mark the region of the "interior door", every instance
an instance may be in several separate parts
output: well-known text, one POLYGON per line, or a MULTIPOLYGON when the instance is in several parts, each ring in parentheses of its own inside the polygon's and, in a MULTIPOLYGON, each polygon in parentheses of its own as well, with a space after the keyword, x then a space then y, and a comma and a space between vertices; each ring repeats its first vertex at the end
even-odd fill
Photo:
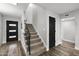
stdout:
POLYGON ((7 42, 13 41, 17 41, 18 39, 18 22, 16 21, 6 21, 6 30, 7 34, 6 32, 7 42))
POLYGON ((56 46, 55 45, 55 18, 54 17, 50 17, 49 15, 49 48, 56 46))

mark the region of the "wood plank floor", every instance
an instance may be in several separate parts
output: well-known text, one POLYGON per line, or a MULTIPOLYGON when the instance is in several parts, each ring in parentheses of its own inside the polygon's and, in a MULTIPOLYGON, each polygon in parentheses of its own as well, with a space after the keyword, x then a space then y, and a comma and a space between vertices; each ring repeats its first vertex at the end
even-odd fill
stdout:
MULTIPOLYGON (((79 50, 76 50, 72 48, 66 47, 64 47, 60 45, 57 46, 52 48, 47 52, 47 51, 39 55, 40 56, 79 56, 79 50)), ((0 56, 25 56, 23 54, 23 50, 20 48, 22 48, 19 42, 10 42, 12 43, 5 44, 1 46, 0 47, 0 56)))
POLYGON ((4 44, 0 46, 0 56, 22 56, 22 52, 20 43, 18 42, 9 42, 11 43, 4 44))
POLYGON ((60 45, 59 45, 56 47, 52 48, 47 52, 42 53, 40 56, 79 56, 79 50, 74 50, 76 49, 64 47, 60 45))

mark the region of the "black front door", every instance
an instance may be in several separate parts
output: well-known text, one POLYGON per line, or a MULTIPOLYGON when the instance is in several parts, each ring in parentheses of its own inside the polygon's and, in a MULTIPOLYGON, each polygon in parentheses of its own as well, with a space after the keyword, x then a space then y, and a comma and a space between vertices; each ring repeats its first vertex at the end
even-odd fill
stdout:
POLYGON ((55 18, 54 17, 50 17, 49 15, 49 48, 56 46, 55 45, 55 18))
POLYGON ((18 40, 18 22, 16 21, 6 21, 6 34, 7 42, 16 41, 18 40))

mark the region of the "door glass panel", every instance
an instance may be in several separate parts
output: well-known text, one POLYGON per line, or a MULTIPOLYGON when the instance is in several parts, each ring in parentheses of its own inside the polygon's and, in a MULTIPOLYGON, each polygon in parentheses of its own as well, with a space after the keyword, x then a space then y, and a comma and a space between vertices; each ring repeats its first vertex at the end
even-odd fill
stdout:
POLYGON ((9 32, 16 32, 16 30, 9 30, 9 32))
POLYGON ((9 36, 9 38, 16 38, 16 36, 9 36))
POLYGON ((9 24, 9 26, 16 26, 16 24, 9 24))

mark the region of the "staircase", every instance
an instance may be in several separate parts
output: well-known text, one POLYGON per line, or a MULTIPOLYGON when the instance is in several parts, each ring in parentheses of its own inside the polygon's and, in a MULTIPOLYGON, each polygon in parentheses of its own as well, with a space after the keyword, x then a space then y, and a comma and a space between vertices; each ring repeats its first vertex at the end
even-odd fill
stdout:
MULTIPOLYGON (((45 53, 45 47, 43 46, 43 42, 42 44, 40 37, 39 39, 39 34, 38 36, 36 31, 35 33, 35 30, 32 25, 33 24, 27 24, 29 32, 30 32, 30 46, 31 56, 37 56, 43 53, 44 51, 45 53)), ((26 42, 27 44, 27 41, 26 42)), ((28 52, 29 54, 29 51, 28 52)))

